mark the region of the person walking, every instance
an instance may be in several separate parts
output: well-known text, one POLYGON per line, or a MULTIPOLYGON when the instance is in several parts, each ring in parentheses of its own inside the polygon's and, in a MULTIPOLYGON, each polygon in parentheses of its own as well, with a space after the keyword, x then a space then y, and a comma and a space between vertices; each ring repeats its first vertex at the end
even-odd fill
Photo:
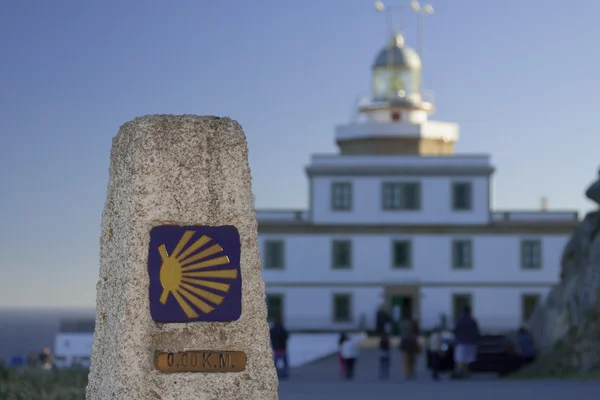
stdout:
POLYGON ((521 327, 518 332, 517 337, 517 341, 518 345, 519 353, 524 364, 529 364, 535 360, 535 348, 532 336, 529 332, 525 327, 521 327))
POLYGON ((287 379, 289 376, 287 350, 287 344, 289 337, 289 333, 285 328, 280 318, 276 318, 270 330, 270 334, 271 342, 274 354, 274 362, 280 379, 287 379))
POLYGON ((380 347, 379 370, 379 375, 380 379, 389 379, 390 361, 390 340, 389 336, 387 332, 383 331, 382 335, 381 335, 379 347, 380 347))
POLYGON ((428 347, 428 355, 430 362, 430 366, 432 377, 436 381, 440 379, 439 374, 441 362, 442 353, 441 346, 442 348, 441 326, 436 326, 429 336, 428 347))
POLYGON ((12 367, 16 368, 20 368, 24 366, 24 359, 22 355, 21 354, 17 354, 11 358, 10 365, 12 367))
POLYGON ((342 332, 339 337, 338 344, 338 361, 340 372, 342 379, 346 379, 346 366, 344 358, 342 355, 342 345, 348 338, 346 333, 342 332))
POLYGON ((412 310, 406 305, 403 310, 402 317, 399 324, 400 342, 400 348, 405 379, 410 380, 416 378, 415 372, 416 358, 420 351, 420 344, 418 338, 419 330, 416 321, 412 319, 412 310))
POLYGON ((469 365, 475 361, 477 356, 477 347, 480 337, 480 333, 477 321, 472 316, 471 308, 467 305, 463 310, 462 314, 458 319, 454 330, 455 342, 454 354, 455 368, 452 378, 462 378, 467 376, 469 365))
POLYGON ((388 313, 384 305, 382 305, 378 310, 376 314, 376 334, 381 335, 385 330, 388 324, 391 322, 391 318, 388 313))
POLYGON ((47 370, 49 371, 53 369, 52 357, 52 353, 50 349, 45 347, 39 357, 41 364, 42 369, 47 370))
POLYGON ((355 341, 348 337, 342 342, 341 347, 341 354, 343 358, 345 366, 346 380, 353 380, 354 376, 355 367, 359 352, 358 347, 355 341))

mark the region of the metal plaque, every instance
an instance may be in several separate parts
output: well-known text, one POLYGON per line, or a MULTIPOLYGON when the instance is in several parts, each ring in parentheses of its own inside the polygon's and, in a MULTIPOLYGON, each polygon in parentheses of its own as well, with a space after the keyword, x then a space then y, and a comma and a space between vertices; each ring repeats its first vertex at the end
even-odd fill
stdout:
POLYGON ((164 373, 193 372, 211 373, 240 372, 245 370, 247 358, 245 353, 241 351, 211 351, 202 350, 198 351, 170 352, 155 352, 155 366, 157 370, 164 373))

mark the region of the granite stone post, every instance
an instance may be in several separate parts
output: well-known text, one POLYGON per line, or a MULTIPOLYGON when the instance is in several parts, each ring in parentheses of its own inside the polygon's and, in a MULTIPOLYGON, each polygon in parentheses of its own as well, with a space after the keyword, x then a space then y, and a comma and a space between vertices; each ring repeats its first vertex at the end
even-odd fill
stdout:
POLYGON ((137 118, 123 125, 112 144, 109 182, 102 223, 99 279, 97 285, 96 323, 87 399, 162 400, 276 400, 278 383, 271 352, 266 315, 264 283, 262 279, 246 139, 240 125, 231 119, 188 115, 153 115, 137 118))

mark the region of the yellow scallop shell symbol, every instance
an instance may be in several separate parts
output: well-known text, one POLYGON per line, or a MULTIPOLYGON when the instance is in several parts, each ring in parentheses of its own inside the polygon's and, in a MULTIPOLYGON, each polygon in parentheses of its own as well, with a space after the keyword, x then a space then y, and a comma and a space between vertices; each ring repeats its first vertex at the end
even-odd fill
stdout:
POLYGON ((226 265, 230 262, 229 258, 225 255, 209 258, 223 252, 223 248, 217 243, 207 246, 212 240, 209 236, 203 235, 187 247, 188 243, 192 238, 195 231, 186 231, 182 236, 170 256, 164 244, 158 247, 162 262, 160 269, 160 280, 163 290, 160 299, 161 304, 165 304, 171 294, 189 319, 198 318, 198 314, 190 305, 190 303, 206 314, 211 312, 224 300, 223 296, 204 289, 208 288, 217 292, 228 293, 231 284, 223 283, 222 280, 233 280, 237 278, 237 269, 227 269, 226 265), (202 271, 203 268, 224 266, 218 269, 212 269, 208 271, 202 271))

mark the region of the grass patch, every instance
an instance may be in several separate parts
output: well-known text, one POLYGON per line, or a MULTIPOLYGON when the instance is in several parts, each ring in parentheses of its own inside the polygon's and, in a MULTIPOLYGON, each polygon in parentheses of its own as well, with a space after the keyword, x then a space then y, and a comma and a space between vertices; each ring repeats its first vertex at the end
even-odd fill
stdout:
POLYGON ((88 370, 81 368, 72 368, 49 371, 43 370, 16 370, 5 367, 0 367, 0 399, 11 400, 85 400, 85 389, 87 385, 88 370))

